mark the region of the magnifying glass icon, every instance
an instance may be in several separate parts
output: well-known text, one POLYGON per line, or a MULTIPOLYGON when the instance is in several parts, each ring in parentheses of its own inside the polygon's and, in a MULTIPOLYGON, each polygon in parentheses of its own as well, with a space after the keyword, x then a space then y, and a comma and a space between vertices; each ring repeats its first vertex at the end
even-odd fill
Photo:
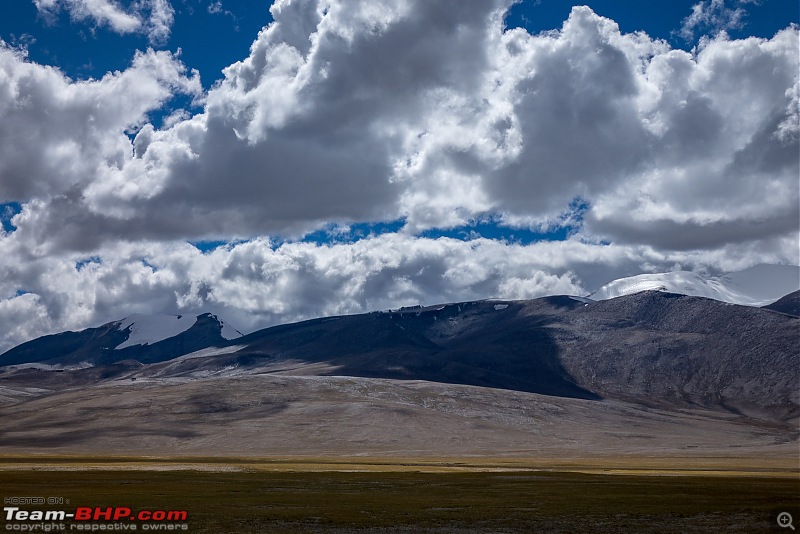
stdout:
POLYGON ((794 532, 795 528, 793 525, 793 519, 791 514, 787 512, 781 512, 777 517, 777 521, 778 525, 782 528, 791 528, 794 532))

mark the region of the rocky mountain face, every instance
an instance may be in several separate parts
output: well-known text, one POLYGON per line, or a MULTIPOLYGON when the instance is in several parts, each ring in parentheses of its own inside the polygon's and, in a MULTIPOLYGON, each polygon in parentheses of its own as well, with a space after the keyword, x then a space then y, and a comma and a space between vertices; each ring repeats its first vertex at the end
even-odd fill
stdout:
POLYGON ((634 399, 638 402, 711 407, 738 413, 779 418, 797 416, 800 400, 800 352, 798 348, 799 321, 795 318, 755 308, 732 305, 708 299, 655 292, 645 292, 582 307, 562 316, 561 324, 553 325, 563 366, 579 385, 604 397, 634 399))
POLYGON ((795 316, 800 316, 800 290, 799 290, 785 296, 773 303, 763 307, 766 309, 795 316))

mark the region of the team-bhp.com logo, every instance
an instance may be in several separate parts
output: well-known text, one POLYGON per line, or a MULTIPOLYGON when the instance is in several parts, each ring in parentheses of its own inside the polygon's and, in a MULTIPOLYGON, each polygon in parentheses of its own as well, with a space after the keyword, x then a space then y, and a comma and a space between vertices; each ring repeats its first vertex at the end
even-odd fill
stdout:
POLYGON ((188 512, 184 510, 144 510, 134 511, 128 507, 77 507, 73 513, 62 510, 24 510, 14 506, 6 506, 3 508, 6 524, 4 530, 22 532, 52 532, 76 530, 81 531, 107 531, 144 530, 165 531, 188 530, 188 525, 184 522, 188 520, 188 512))

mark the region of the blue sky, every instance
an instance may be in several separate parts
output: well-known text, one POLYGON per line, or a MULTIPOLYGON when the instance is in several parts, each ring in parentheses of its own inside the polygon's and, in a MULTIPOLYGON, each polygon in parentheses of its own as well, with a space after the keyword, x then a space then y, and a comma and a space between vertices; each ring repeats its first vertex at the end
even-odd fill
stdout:
POLYGON ((258 31, 271 21, 268 2, 243 0, 229 3, 219 12, 210 12, 213 2, 185 0, 174 3, 175 17, 169 39, 162 43, 150 43, 146 35, 137 34, 119 35, 107 26, 94 27, 90 24, 72 24, 68 11, 62 10, 54 17, 41 16, 31 0, 6 0, 4 7, 4 15, 0 21, 0 35, 6 42, 24 44, 32 37, 34 41, 27 46, 30 58, 39 63, 57 66, 69 76, 78 79, 102 77, 107 71, 124 70, 129 65, 135 51, 151 46, 174 51, 181 48, 182 59, 188 67, 199 69, 206 88, 221 77, 223 68, 245 57, 258 31))
MULTIPOLYGON (((27 47, 32 61, 58 67, 73 78, 100 77, 108 71, 125 69, 129 64, 134 51, 152 45, 145 36, 136 34, 120 36, 107 27, 94 27, 90 24, 71 25, 69 14, 62 10, 54 20, 41 16, 31 0, 5 0, 0 25, 0 36, 8 43, 24 44, 35 38, 27 47)), ((188 67, 199 69, 206 89, 222 76, 222 69, 246 56, 257 32, 272 21, 268 2, 251 0, 228 0, 218 12, 209 12, 214 2, 207 0, 180 0, 174 2, 175 20, 170 37, 165 43, 154 44, 158 48, 182 51, 182 60, 188 67)), ((615 20, 623 32, 644 31, 654 37, 668 40, 672 46, 691 50, 697 40, 686 40, 677 34, 683 20, 691 13, 694 0, 595 0, 587 3, 598 14, 615 20)), ((797 2, 790 0, 764 0, 745 5, 747 15, 742 28, 729 30, 731 37, 755 36, 770 37, 791 22, 797 23, 800 12, 797 2)), ((533 33, 560 28, 575 3, 558 0, 523 0, 512 7, 506 20, 509 27, 522 27, 533 33)))
POLYGON ((276 0, 276 4, 242 0, 5 0, 0 28, 0 200, 0 324, 12 325, 0 335, 0 348, 45 333, 102 323, 133 313, 217 312, 242 331, 289 320, 418 304, 494 297, 529 298, 555 293, 587 294, 612 279, 647 272, 686 270, 712 275, 766 263, 798 264, 800 116, 798 4, 795 0, 592 1, 585 4, 550 0, 370 0, 276 0))
MULTIPOLYGON (((668 40, 672 46, 690 50, 696 43, 696 39, 688 40, 680 37, 679 33, 683 20, 690 15, 692 8, 697 2, 681 0, 670 1, 666 0, 640 1, 634 0, 596 0, 585 3, 598 14, 616 21, 620 26, 622 32, 644 31, 652 36, 668 40)), ((745 5, 747 15, 741 28, 727 30, 733 38, 748 36, 770 37, 783 28, 791 21, 797 22, 800 9, 797 3, 790 0, 766 0, 745 5)), ((531 33, 556 28, 566 19, 573 4, 559 0, 525 0, 512 8, 509 18, 509 24, 524 27, 531 33)))

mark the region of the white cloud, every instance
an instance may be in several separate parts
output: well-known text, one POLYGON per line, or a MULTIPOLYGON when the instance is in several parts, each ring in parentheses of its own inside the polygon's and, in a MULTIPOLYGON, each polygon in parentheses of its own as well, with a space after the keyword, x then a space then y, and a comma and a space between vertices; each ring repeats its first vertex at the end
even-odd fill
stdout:
POLYGON ((149 16, 146 20, 145 26, 147 34, 151 42, 156 43, 162 43, 168 40, 171 32, 171 28, 174 21, 174 10, 168 0, 149 0, 149 2, 144 1, 142 5, 145 12, 149 11, 149 16))
POLYGON ((225 8, 220 0, 216 0, 209 3, 207 7, 207 12, 210 14, 222 14, 231 17, 234 23, 236 31, 239 31, 238 20, 235 14, 231 11, 225 8))
POLYGON ((132 3, 126 8, 116 1, 112 0, 32 0, 40 13, 47 17, 52 17, 63 9, 68 12, 72 20, 76 22, 90 21, 99 26, 107 26, 118 34, 145 33, 152 43, 164 43, 169 37, 174 19, 174 10, 168 0, 138 0, 132 3))
POLYGON ((728 6, 725 0, 703 0, 693 5, 691 14, 684 19, 679 33, 686 41, 692 41, 698 31, 714 35, 732 29, 740 29, 744 27, 747 14, 746 10, 741 6, 750 3, 755 3, 751 0, 728 0, 728 6), (730 3, 736 5, 736 7, 730 7, 730 3))
POLYGON ((177 92, 197 94, 200 90, 199 76, 187 77, 184 67, 175 56, 167 52, 148 51, 136 54, 130 67, 122 72, 109 73, 99 80, 72 81, 56 69, 29 62, 19 51, 9 48, 0 42, 0 185, 0 198, 16 200, 44 199, 66 193, 81 196, 81 189, 102 178, 107 169, 121 166, 130 159, 131 145, 125 131, 146 122, 147 113, 157 109, 177 92))
POLYGON ((0 353, 21 343, 48 333, 60 332, 66 326, 64 321, 54 320, 50 317, 47 306, 42 303, 37 295, 31 294, 26 294, 11 298, 0 299, 0 321, 5 326, 0 335, 0 353))
POLYGON ((62 9, 67 10, 72 19, 76 21, 92 20, 99 26, 108 25, 116 32, 124 34, 139 31, 142 25, 142 21, 138 16, 127 13, 117 4, 109 0, 32 0, 40 13, 47 15, 53 15, 62 9))
POLYGON ((800 219, 800 198, 798 180, 798 139, 791 135, 793 119, 793 89, 798 79, 798 34, 796 29, 786 29, 770 40, 754 39, 731 41, 723 36, 707 43, 694 58, 682 52, 655 58, 648 67, 649 92, 657 96, 646 112, 651 123, 664 130, 657 151, 641 172, 626 176, 594 198, 589 229, 623 240, 633 240, 678 248, 713 248, 722 244, 796 233, 800 219))
POLYGON ((144 128, 135 142, 136 155, 94 173, 77 203, 100 240, 119 235, 119 226, 127 226, 130 238, 230 238, 272 233, 294 236, 326 222, 408 218, 407 230, 456 225, 487 212, 503 213, 508 220, 552 221, 578 195, 591 202, 591 231, 608 239, 633 237, 614 218, 623 216, 638 225, 638 241, 658 240, 675 225, 706 226, 708 247, 724 246, 739 224, 750 229, 757 220, 765 235, 789 231, 797 202, 795 138, 791 138, 793 90, 798 78, 797 28, 787 29, 771 39, 729 40, 723 36, 706 42, 694 56, 642 34, 621 34, 617 25, 585 8, 575 8, 561 31, 533 36, 522 30, 502 31, 503 4, 478 3, 471 10, 385 0, 380 6, 358 2, 277 2, 272 9, 276 21, 260 33, 248 58, 227 68, 224 80, 208 92, 205 112, 161 130, 144 128))

